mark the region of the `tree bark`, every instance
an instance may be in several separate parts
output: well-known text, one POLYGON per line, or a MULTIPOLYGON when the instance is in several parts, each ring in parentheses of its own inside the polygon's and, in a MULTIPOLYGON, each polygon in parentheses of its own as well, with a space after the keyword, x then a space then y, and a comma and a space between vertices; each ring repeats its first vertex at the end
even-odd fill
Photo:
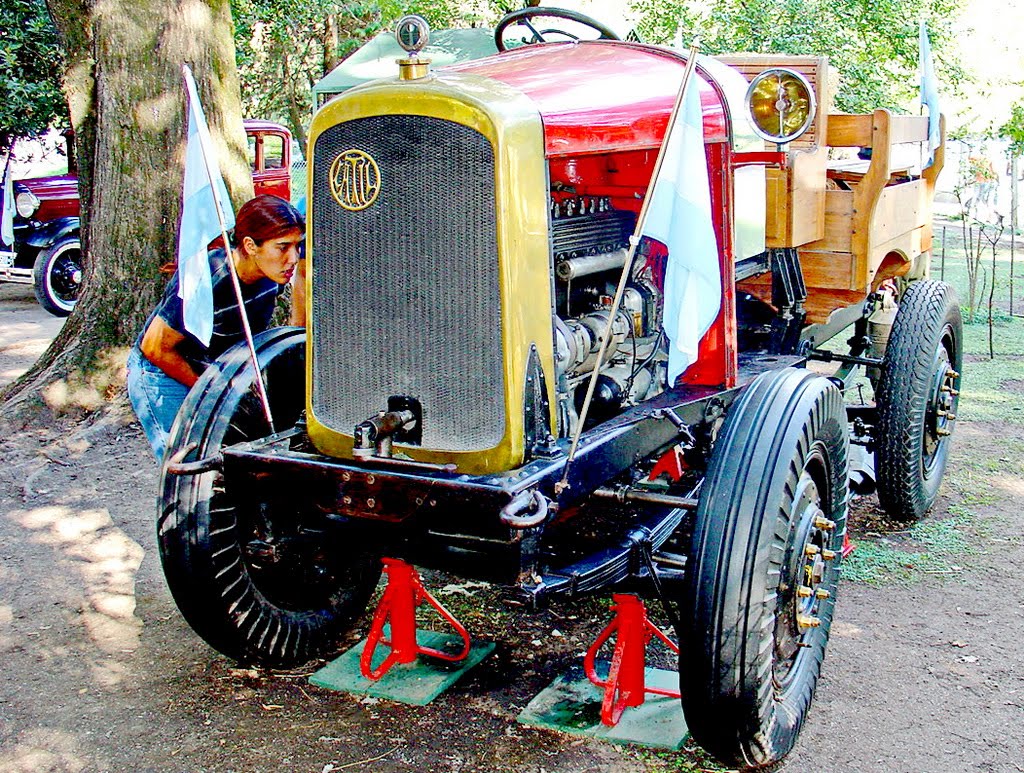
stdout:
POLYGON ((193 70, 224 178, 236 207, 253 195, 247 160, 229 0, 46 0, 66 49, 68 66, 63 84, 74 128, 79 169, 85 278, 79 302, 59 335, 28 374, 0 394, 3 399, 30 392, 76 372, 87 374, 118 360, 110 354, 130 345, 162 292, 166 279, 159 267, 175 259, 185 144, 185 100, 181 64, 188 63, 193 70))

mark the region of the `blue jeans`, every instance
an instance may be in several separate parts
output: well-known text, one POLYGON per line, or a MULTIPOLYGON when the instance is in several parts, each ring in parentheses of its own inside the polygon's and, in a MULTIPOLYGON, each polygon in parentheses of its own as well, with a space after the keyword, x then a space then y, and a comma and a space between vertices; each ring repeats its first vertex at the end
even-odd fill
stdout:
POLYGON ((179 409, 190 389, 169 376, 145 358, 137 347, 132 347, 127 362, 127 385, 130 402, 158 462, 163 460, 170 430, 179 409))

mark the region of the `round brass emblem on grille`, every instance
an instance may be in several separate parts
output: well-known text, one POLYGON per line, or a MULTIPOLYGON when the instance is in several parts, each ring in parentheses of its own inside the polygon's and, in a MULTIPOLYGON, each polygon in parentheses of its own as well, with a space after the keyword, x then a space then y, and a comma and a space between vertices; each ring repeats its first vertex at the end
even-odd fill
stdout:
POLYGON ((332 163, 329 174, 329 180, 332 196, 341 207, 349 211, 359 211, 364 210, 374 203, 380 191, 381 185, 381 178, 378 165, 370 155, 363 151, 355 149, 343 151, 332 163))

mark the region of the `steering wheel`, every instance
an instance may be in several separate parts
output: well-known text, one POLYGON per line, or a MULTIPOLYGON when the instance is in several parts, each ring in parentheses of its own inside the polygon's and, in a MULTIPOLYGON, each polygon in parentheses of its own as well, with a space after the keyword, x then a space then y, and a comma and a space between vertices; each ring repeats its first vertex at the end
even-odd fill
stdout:
POLYGON ((539 6, 519 9, 508 13, 499 21, 495 29, 495 44, 499 51, 509 50, 504 39, 504 33, 509 27, 520 25, 526 28, 531 36, 530 40, 524 37, 521 42, 527 44, 550 42, 546 36, 556 35, 573 40, 579 40, 578 36, 569 31, 557 29, 546 29, 540 30, 532 23, 534 19, 538 18, 567 20, 589 28, 600 34, 598 39, 617 40, 621 39, 614 31, 587 15, 571 10, 552 7, 548 8, 539 6))

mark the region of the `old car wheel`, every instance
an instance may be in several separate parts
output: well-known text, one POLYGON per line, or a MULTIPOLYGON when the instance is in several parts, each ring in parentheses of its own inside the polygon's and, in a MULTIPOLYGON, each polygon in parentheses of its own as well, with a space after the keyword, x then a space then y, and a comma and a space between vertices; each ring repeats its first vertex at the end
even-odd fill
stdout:
POLYGON ((876 444, 876 461, 879 501, 890 517, 906 521, 919 519, 935 502, 948 457, 950 436, 955 422, 962 368, 962 322, 958 301, 952 288, 943 282, 922 280, 909 285, 901 300, 886 349, 883 368, 877 391, 878 420, 876 444))
MULTIPOLYGON (((215 649, 240 661, 283 667, 299 664, 328 649, 364 609, 380 575, 379 558, 363 548, 351 534, 318 531, 307 524, 299 507, 241 506, 218 470, 194 475, 170 475, 165 462, 162 484, 163 494, 158 526, 158 541, 165 576, 178 607, 192 628, 215 649)), ((240 344, 210 366, 188 396, 172 429, 167 454, 196 443, 188 458, 203 459, 232 444, 268 435, 266 422, 253 389, 254 373, 246 348, 240 344)), ((277 430, 291 428, 299 417, 304 403, 304 330, 279 327, 255 338, 277 430)))
POLYGON ((55 316, 68 316, 76 304, 78 299, 83 277, 81 245, 79 238, 76 234, 60 239, 37 256, 33 269, 34 289, 37 300, 44 309, 55 316))
POLYGON ((847 512, 848 440, 842 395, 829 380, 789 367, 761 375, 749 386, 729 411, 712 456, 697 510, 682 599, 679 668, 683 710, 693 738, 725 763, 743 768, 777 763, 792 748, 811 703, 830 632, 847 512))

